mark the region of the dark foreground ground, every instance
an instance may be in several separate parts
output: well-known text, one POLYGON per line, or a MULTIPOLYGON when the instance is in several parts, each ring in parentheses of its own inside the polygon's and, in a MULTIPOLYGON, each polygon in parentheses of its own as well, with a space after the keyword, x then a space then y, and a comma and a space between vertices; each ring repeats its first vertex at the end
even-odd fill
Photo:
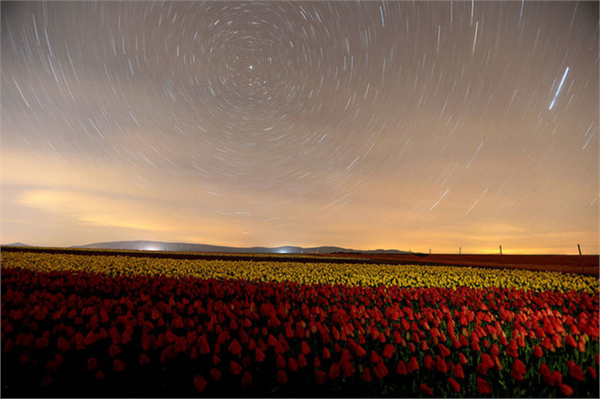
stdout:
POLYGON ((524 269, 544 271, 552 271, 591 275, 600 275, 599 260, 599 255, 518 255, 430 254, 421 254, 417 253, 392 255, 388 254, 348 253, 322 254, 238 254, 154 251, 84 249, 60 248, 18 247, 1 246, 0 251, 8 251, 65 254, 94 255, 124 255, 138 257, 148 257, 182 259, 233 260, 258 261, 298 262, 309 263, 356 263, 379 264, 414 264, 460 266, 466 266, 492 268, 524 269))

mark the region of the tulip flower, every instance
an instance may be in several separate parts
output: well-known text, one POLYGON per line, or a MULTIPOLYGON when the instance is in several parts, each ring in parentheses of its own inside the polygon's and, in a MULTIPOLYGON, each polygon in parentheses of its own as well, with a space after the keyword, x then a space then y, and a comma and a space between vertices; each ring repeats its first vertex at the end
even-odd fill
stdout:
POLYGON ((400 360, 397 366, 397 373, 400 375, 407 375, 408 372, 405 363, 401 360, 400 360))
POLYGON ((460 364, 456 364, 456 365, 453 370, 453 374, 454 378, 459 378, 464 379, 465 377, 462 367, 460 364))
POLYGON ((326 383, 327 377, 326 373, 323 371, 319 370, 315 370, 315 378, 318 385, 322 385, 326 383))
POLYGON ((329 379, 335 379, 339 377, 340 373, 340 368, 339 364, 335 363, 333 363, 330 367, 328 375, 329 379))
POLYGON ((594 368, 590 366, 586 369, 587 371, 587 373, 592 379, 597 380, 598 377, 595 368, 594 368))
POLYGON ((234 375, 238 375, 242 372, 242 368, 240 364, 235 361, 230 361, 230 370, 234 375))
POLYGON ((408 372, 411 373, 417 370, 419 370, 419 365, 415 357, 413 356, 412 355, 407 366, 408 368, 408 372))
POLYGON ((280 369, 277 374, 277 383, 283 384, 287 383, 287 377, 285 371, 280 369))
POLYGON ((448 367, 446 361, 438 355, 436 355, 436 360, 435 362, 436 366, 436 370, 442 373, 444 373, 448 372, 448 367))
POLYGON ((361 376, 361 380, 368 382, 370 382, 372 381, 371 372, 370 374, 370 370, 367 366, 363 372, 361 376))
POLYGON ((481 395, 486 395, 491 393, 491 388, 488 382, 480 377, 477 377, 476 383, 477 382, 478 393, 481 395))
POLYGON ((230 352, 235 356, 241 356, 242 347, 241 346, 237 339, 233 339, 235 340, 232 340, 228 348, 229 352, 230 352))
POLYGON ((142 366, 150 362, 150 359, 146 353, 142 353, 141 355, 140 353, 139 362, 140 366, 142 366))
POLYGON ((196 375, 194 378, 193 382, 195 387, 198 392, 200 392, 204 391, 204 390, 208 384, 208 383, 205 378, 199 375, 196 375))
POLYGON ((452 390, 453 390, 458 393, 460 393, 461 387, 459 383, 457 381, 452 378, 448 378, 447 380, 452 390))
POLYGON ((98 363, 97 359, 93 357, 89 357, 87 360, 87 370, 90 371, 97 367, 98 363))
POLYGON ((353 375, 355 371, 355 370, 351 362, 347 361, 342 363, 341 367, 345 377, 349 377, 353 375))
POLYGON ((563 383, 559 384, 559 388, 563 394, 569 397, 573 395, 574 391, 572 387, 566 384, 561 384, 563 383))
POLYGON ((430 396, 433 396, 432 390, 430 388, 427 384, 423 383, 421 383, 419 387, 419 391, 423 394, 430 396))
POLYGON ((250 373, 246 371, 243 373, 242 380, 242 388, 247 388, 252 382, 252 378, 250 373))
POLYGON ((306 355, 310 353, 311 351, 306 342, 304 341, 302 341, 301 344, 301 353, 304 355, 306 355))
POLYGON ((286 362, 284 358, 280 353, 278 356, 277 354, 276 362, 277 368, 279 368, 281 369, 286 367, 286 362))
POLYGON ((114 359, 113 364, 113 370, 119 372, 124 370, 126 366, 126 364, 119 359, 114 359))
POLYGON ((212 368, 209 373, 212 379, 215 380, 219 380, 221 376, 222 373, 218 369, 212 368))
POLYGON ((570 359, 567 363, 569 376, 570 376, 579 381, 583 381, 584 377, 583 375, 583 371, 581 367, 571 360, 570 359))

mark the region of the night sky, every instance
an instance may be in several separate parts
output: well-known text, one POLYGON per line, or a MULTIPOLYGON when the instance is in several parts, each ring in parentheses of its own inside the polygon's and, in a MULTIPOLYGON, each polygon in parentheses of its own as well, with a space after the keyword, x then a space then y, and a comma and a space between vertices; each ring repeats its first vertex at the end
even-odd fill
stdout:
POLYGON ((597 2, 193 2, 1 2, 2 133, 1 137, 2 243, 19 241, 34 245, 67 246, 103 241, 152 240, 238 246, 335 245, 358 249, 394 248, 413 251, 494 253, 501 243, 504 253, 576 253, 579 242, 584 253, 599 253, 599 42, 597 2))

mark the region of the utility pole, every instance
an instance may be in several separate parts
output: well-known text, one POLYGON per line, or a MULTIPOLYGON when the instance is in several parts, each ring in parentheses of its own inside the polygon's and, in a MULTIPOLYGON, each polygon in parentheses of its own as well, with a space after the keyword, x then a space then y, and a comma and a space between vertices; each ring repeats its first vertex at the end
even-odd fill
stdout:
POLYGON ((582 273, 584 272, 584 267, 583 258, 580 246, 580 244, 577 244, 578 249, 580 257, 580 261, 581 265, 582 273))
POLYGON ((461 247, 459 247, 459 257, 461 254, 461 247))
POLYGON ((502 247, 503 246, 499 245, 500 253, 500 259, 503 269, 504 267, 504 266, 502 254, 502 247))

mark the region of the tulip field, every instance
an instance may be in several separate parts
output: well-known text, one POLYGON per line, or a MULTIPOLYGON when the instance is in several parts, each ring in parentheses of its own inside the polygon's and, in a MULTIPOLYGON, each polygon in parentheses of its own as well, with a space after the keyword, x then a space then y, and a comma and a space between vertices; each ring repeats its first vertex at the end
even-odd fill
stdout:
POLYGON ((599 397, 599 277, 563 273, 459 267, 212 260, 193 260, 111 255, 52 254, 19 251, 1 253, 1 309, 2 397, 84 397, 329 397, 599 397))

